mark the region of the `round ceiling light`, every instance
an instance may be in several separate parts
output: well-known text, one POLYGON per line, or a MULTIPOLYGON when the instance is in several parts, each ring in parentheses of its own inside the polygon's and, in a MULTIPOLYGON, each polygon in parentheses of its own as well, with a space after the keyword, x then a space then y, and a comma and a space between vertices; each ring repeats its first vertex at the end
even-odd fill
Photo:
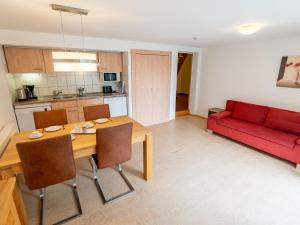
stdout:
POLYGON ((249 35, 255 33, 259 30, 261 29, 262 25, 263 24, 255 23, 249 23, 247 24, 243 24, 237 27, 238 31, 238 32, 245 35, 249 35))

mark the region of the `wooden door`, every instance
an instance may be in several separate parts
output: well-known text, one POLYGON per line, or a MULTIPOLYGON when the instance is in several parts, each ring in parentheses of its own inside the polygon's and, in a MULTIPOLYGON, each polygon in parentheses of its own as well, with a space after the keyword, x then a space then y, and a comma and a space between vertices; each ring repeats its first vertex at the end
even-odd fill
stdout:
POLYGON ((104 52, 100 52, 98 53, 99 67, 99 71, 102 72, 122 72, 123 65, 122 60, 122 53, 104 52))
POLYGON ((152 115, 152 111, 153 107, 152 102, 152 75, 153 71, 152 70, 153 66, 152 57, 151 55, 137 54, 134 56, 135 60, 134 65, 135 71, 135 75, 133 79, 132 87, 133 93, 133 118, 144 125, 151 125, 153 120, 152 115))
POLYGON ((8 68, 8 72, 11 73, 30 73, 45 72, 44 58, 43 57, 42 49, 32 48, 26 48, 8 47, 4 47, 5 56, 8 68))
POLYGON ((153 69, 153 77, 152 81, 153 87, 153 122, 156 123, 161 123, 165 122, 169 120, 170 110, 169 111, 170 106, 169 102, 170 98, 170 69, 171 65, 170 64, 171 60, 169 55, 155 55, 153 59, 154 66, 153 69))
POLYGON ((149 125, 169 121, 169 111, 170 105, 169 101, 170 97, 170 71, 171 53, 168 52, 137 50, 132 50, 132 86, 133 108, 133 118, 144 125, 149 125))

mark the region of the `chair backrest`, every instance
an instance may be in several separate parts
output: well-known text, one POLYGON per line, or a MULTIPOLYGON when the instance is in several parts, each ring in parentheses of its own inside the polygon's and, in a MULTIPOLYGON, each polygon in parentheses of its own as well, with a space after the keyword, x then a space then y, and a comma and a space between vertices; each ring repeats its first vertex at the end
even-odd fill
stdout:
POLYGON ((75 177, 76 173, 71 137, 70 134, 61 136, 47 139, 43 139, 38 141, 30 141, 21 143, 17 143, 16 147, 18 151, 25 178, 26 183, 31 190, 43 188, 51 185, 60 183, 75 177))
POLYGON ((110 116, 110 112, 109 105, 107 104, 103 104, 101 105, 96 105, 83 107, 84 115, 86 121, 97 120, 95 119, 104 118, 109 118, 110 116))
POLYGON ((96 143, 97 165, 99 169, 108 167, 122 163, 127 161, 131 159, 132 143, 132 131, 133 123, 127 123, 117 126, 97 129, 96 134, 96 143))
POLYGON ((68 123, 67 118, 66 110, 64 109, 58 109, 56 110, 45 111, 37 112, 33 112, 34 120, 36 129, 44 128, 55 125, 63 125, 68 123))

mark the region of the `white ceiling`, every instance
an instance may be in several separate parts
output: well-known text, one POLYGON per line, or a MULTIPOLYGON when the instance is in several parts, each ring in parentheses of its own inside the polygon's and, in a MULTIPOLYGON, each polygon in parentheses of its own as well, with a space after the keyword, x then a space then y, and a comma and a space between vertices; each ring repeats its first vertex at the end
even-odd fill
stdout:
MULTIPOLYGON (((51 0, 0 0, 0 29, 7 29, 59 33, 60 29, 59 13, 50 9, 49 4, 53 3, 88 9, 90 14, 84 17, 84 24, 86 36, 102 37, 142 41, 156 42, 185 45, 204 47, 214 45, 221 45, 259 39, 265 39, 300 35, 300 0, 177 0, 51 0), (249 22, 257 22, 265 24, 261 31, 251 36, 244 36, 236 32, 236 26, 249 22), (192 36, 200 36, 199 40, 193 41, 192 36)), ((66 33, 80 35, 80 20, 79 16, 64 14, 64 25, 66 33)))

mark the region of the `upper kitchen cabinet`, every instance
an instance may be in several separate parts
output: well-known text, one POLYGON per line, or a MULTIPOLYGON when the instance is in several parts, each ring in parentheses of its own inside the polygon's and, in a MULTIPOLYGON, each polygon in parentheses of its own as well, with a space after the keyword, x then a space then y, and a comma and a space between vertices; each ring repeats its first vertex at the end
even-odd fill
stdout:
POLYGON ((42 51, 44 60, 45 70, 46 73, 50 73, 54 72, 54 67, 52 54, 52 50, 48 49, 43 49, 42 51))
POLYGON ((123 65, 122 58, 122 53, 103 52, 99 52, 98 54, 99 66, 99 72, 122 72, 123 65))
POLYGON ((45 72, 45 67, 43 53, 42 49, 32 48, 24 48, 8 47, 4 47, 5 56, 9 73, 30 73, 45 72))

